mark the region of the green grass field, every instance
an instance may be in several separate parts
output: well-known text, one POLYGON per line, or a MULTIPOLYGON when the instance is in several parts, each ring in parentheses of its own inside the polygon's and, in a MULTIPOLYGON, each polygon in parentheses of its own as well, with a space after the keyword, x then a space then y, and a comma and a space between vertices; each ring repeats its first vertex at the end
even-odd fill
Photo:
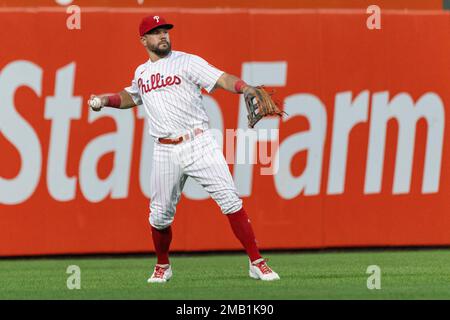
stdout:
POLYGON ((258 299, 262 300, 271 299, 450 299, 450 250, 401 250, 397 251, 274 253, 264 255, 270 259, 269 264, 281 275, 281 280, 274 282, 263 282, 249 278, 246 256, 240 254, 216 255, 174 255, 171 260, 175 276, 166 284, 147 284, 146 280, 155 260, 154 256, 124 257, 111 257, 52 259, 0 259, 0 299, 161 299, 165 300, 176 299, 188 300, 193 299, 258 299), (67 290, 66 282, 69 275, 65 271, 69 265, 78 265, 81 270, 81 290, 67 290), (366 272, 368 265, 378 265, 381 269, 381 290, 368 290, 367 279, 370 275, 366 272))

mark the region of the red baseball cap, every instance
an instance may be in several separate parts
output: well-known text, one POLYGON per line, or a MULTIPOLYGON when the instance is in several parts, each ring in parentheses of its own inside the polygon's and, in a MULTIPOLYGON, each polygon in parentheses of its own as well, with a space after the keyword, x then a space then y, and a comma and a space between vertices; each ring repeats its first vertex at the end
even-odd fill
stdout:
POLYGON ((139 27, 139 32, 141 37, 142 36, 146 34, 146 33, 158 27, 163 27, 167 29, 172 29, 173 25, 166 22, 166 21, 163 17, 156 15, 152 15, 144 18, 143 18, 139 27))

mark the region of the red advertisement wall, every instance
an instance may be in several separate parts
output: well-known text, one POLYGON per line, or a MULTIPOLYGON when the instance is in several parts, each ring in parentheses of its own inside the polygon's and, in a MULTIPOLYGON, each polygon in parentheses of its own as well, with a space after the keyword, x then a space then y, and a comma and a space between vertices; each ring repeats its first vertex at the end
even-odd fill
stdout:
MULTIPOLYGON (((447 122, 450 99, 450 15, 445 12, 382 12, 381 29, 368 30, 366 11, 334 11, 171 10, 158 12, 176 25, 170 34, 174 49, 197 54, 229 73, 242 77, 251 84, 264 84, 274 87, 288 114, 282 119, 269 120, 260 126, 279 130, 279 146, 271 150, 280 167, 275 175, 262 175, 263 164, 229 166, 252 222, 259 244, 263 249, 419 245, 450 245, 450 151, 447 122)), ((137 30, 139 21, 147 12, 140 10, 100 12, 93 10, 82 11, 80 29, 67 29, 68 14, 63 10, 17 11, 2 10, 0 19, 0 255, 123 252, 153 251, 148 220, 149 141, 141 109, 92 113, 85 104, 91 93, 117 92, 129 85, 136 67, 149 59, 139 41, 137 30)), ((186 188, 176 213, 172 249, 178 251, 239 249, 227 221, 216 204, 192 185, 186 188)), ((205 98, 212 126, 222 130, 246 127, 245 107, 240 96, 218 90, 205 98)))
POLYGON ((43 7, 58 6, 75 5, 83 7, 125 7, 129 8, 133 7, 162 8, 262 8, 336 8, 340 9, 345 8, 353 8, 364 9, 371 5, 375 4, 384 9, 401 9, 424 10, 439 10, 443 8, 443 0, 377 0, 376 2, 369 0, 243 0, 173 0, 169 1, 165 0, 154 0, 150 1, 140 0, 32 0, 0 0, 0 7, 43 7))

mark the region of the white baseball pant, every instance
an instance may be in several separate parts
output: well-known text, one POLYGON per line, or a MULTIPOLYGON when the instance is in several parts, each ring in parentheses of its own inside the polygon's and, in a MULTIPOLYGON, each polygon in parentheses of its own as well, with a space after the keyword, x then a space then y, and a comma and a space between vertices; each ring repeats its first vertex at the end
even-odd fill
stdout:
POLYGON ((234 213, 242 208, 242 201, 239 197, 226 161, 218 144, 210 132, 207 130, 190 140, 175 145, 163 144, 156 141, 154 147, 150 191, 150 224, 155 228, 160 230, 169 227, 173 221, 176 210, 185 182, 188 177, 194 178, 211 196, 220 207, 223 214, 234 213))

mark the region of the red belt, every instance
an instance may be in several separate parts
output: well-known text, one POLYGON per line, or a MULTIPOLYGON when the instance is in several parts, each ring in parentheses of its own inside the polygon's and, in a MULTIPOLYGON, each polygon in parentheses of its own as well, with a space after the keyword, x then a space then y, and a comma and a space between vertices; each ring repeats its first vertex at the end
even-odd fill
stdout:
MULTIPOLYGON (((162 144, 173 144, 175 145, 181 143, 181 142, 190 140, 191 138, 190 134, 186 134, 176 138, 171 139, 169 138, 159 138, 158 141, 162 144)), ((195 129, 194 130, 194 136, 196 136, 204 132, 202 131, 204 130, 197 128, 195 129)))

